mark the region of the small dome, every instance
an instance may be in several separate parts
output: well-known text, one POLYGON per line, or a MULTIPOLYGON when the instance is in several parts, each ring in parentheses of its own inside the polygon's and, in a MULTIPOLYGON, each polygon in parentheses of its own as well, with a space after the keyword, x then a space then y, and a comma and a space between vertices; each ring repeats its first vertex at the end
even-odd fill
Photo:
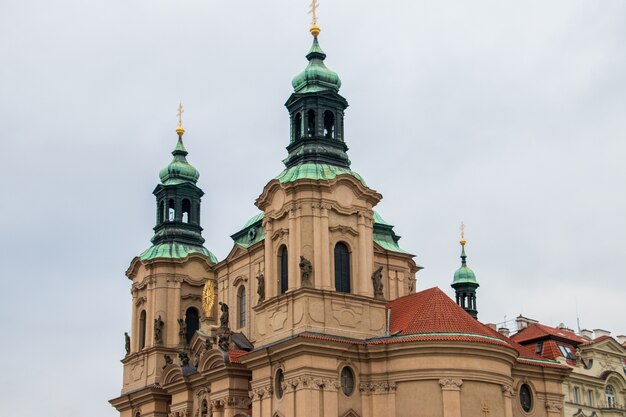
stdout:
POLYGON ((455 272, 454 277, 453 284, 464 283, 477 283, 475 274, 470 268, 465 265, 463 265, 455 272))
POLYGON ((296 93, 316 92, 326 90, 338 91, 341 85, 340 77, 333 71, 327 68, 323 62, 326 57, 318 42, 317 37, 315 37, 311 48, 309 52, 306 56, 310 63, 304 71, 293 78, 292 85, 296 93))
POLYGON ((178 184, 184 182, 189 182, 196 183, 200 175, 197 169, 187 162, 186 157, 188 153, 185 148, 182 141, 182 135, 180 135, 176 147, 172 154, 174 157, 171 163, 166 167, 161 170, 159 174, 161 181, 164 185, 178 184))

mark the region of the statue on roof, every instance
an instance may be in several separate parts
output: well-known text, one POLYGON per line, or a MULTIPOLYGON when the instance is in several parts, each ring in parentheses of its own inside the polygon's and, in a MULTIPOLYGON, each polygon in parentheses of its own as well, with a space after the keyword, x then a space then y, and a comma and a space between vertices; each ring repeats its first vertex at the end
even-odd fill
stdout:
POLYGON ((220 329, 224 331, 226 331, 230 329, 229 322, 229 308, 227 304, 222 302, 219 302, 221 312, 220 321, 220 329))
POLYGON ((311 277, 312 269, 312 265, 310 261, 304 257, 300 255, 300 261, 299 265, 301 273, 301 287, 312 287, 311 277))
POLYGON ((124 333, 125 337, 125 347, 126 355, 130 354, 131 347, 130 342, 130 337, 127 332, 124 333))
POLYGON ((265 279, 263 274, 262 273, 256 277, 257 281, 258 304, 262 304, 264 302, 265 298, 265 279))
POLYGON ((376 269, 372 275, 372 279, 374 292, 374 297, 378 299, 384 299, 383 286, 382 277, 382 273, 383 267, 381 266, 376 269))
POLYGON ((154 340, 155 344, 160 344, 163 342, 162 337, 162 331, 165 323, 162 320, 161 316, 159 315, 154 321, 154 340))

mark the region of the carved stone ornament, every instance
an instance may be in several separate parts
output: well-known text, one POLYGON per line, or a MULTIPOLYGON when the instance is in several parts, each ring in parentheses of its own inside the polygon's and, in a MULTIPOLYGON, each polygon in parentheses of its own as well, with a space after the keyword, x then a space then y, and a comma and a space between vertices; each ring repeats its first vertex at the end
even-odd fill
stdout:
POLYGON ((311 262, 303 256, 300 256, 300 261, 299 265, 301 273, 301 287, 312 287, 311 276, 312 270, 313 268, 311 262))
POLYGON ((462 379, 444 378, 439 380, 439 384, 440 384, 442 390, 453 390, 457 391, 460 390, 463 383, 462 379))
POLYGON ((372 280, 374 293, 374 297, 377 299, 384 299, 383 286, 382 278, 382 274, 383 266, 379 266, 373 273, 371 278, 372 280))
POLYGON ((265 298, 265 279, 264 274, 261 273, 261 274, 256 277, 257 281, 258 304, 262 304, 264 302, 265 298))
POLYGON ((229 396, 225 398, 225 402, 228 407, 235 408, 242 408, 246 409, 250 406, 251 402, 250 398, 246 396, 229 396))
POLYGON ((213 314, 212 312, 215 301, 215 282, 209 279, 206 282, 203 289, 202 298, 202 307, 205 317, 212 318, 213 314))
POLYGON ((271 384, 269 384, 264 386, 255 388, 250 391, 249 394, 252 401, 255 401, 260 400, 263 398, 271 397, 273 393, 273 388, 271 384))
POLYGON ((515 395, 515 391, 513 387, 505 384, 501 386, 502 391, 504 396, 509 397, 511 397, 515 395))
POLYGON ((396 382, 390 381, 381 381, 379 382, 364 382, 360 383, 359 388, 360 392, 364 395, 379 394, 385 394, 392 393, 396 391, 397 386, 396 382))
POLYGON ((157 345, 162 343, 163 342, 162 335, 162 331, 165 323, 162 320, 161 316, 159 315, 154 321, 154 341, 157 345))
POLYGON ((546 401, 545 406, 546 410, 549 412, 556 412, 560 413, 563 407, 563 404, 559 402, 555 401, 546 401))

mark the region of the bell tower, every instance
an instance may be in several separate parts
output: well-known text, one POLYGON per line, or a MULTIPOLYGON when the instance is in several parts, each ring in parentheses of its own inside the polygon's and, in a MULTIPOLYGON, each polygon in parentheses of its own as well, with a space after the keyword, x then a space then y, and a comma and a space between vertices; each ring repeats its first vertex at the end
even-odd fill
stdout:
POLYGON ((122 417, 167 417, 171 396, 160 387, 163 369, 169 364, 181 362, 190 351, 191 344, 202 323, 207 325, 214 324, 217 315, 215 295, 215 279, 214 266, 217 262, 215 256, 203 246, 202 228, 200 224, 200 205, 203 192, 196 184, 200 173, 185 159, 188 154, 183 143, 184 130, 181 118, 183 110, 181 105, 178 112, 179 122, 176 131, 178 137, 171 163, 160 172, 160 183, 153 192, 156 198, 157 213, 152 246, 133 259, 125 275, 131 280, 132 309, 130 335, 126 333, 126 354, 122 361, 124 368, 124 378, 120 397, 110 401, 117 409, 122 417), (212 299, 205 301, 207 292, 212 299))
POLYGON ((461 256, 462 264, 460 268, 455 272, 453 282, 451 285, 456 294, 456 303, 464 309, 469 314, 476 319, 478 314, 476 299, 476 290, 479 286, 475 274, 467 265, 467 257, 465 250, 466 241, 464 237, 464 225, 462 222, 461 227, 461 237, 460 242, 462 249, 461 256))

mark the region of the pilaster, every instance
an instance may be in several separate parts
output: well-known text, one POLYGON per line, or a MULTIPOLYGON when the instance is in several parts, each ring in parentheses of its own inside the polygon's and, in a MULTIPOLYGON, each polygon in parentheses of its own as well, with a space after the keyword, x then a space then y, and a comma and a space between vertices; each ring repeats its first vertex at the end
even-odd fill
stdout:
POLYGON ((460 393, 463 382, 461 379, 446 378, 438 380, 441 387, 443 406, 443 417, 461 417, 461 402, 460 393))

